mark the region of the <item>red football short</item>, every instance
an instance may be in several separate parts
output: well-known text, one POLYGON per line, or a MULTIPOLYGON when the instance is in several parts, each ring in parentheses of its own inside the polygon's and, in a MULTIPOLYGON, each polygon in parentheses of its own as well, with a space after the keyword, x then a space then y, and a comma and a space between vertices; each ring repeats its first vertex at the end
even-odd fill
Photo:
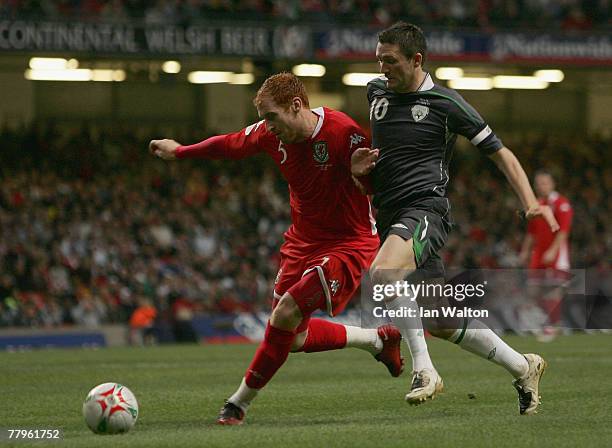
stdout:
POLYGON ((307 317, 317 309, 321 309, 331 316, 337 315, 344 309, 359 287, 362 275, 370 266, 377 252, 379 241, 377 236, 369 236, 344 241, 310 242, 304 242, 288 233, 284 235, 286 241, 281 248, 280 268, 275 283, 273 308, 285 292, 295 289, 298 294, 292 294, 304 317, 307 317), (322 288, 312 294, 313 276, 317 277, 322 288), (299 294, 305 291, 309 293, 299 294))

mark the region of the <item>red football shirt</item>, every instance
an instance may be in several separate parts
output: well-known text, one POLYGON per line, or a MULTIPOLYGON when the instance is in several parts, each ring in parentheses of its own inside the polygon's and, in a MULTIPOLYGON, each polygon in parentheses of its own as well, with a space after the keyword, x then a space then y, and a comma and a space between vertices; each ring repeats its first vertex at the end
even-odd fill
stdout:
POLYGON ((369 147, 370 143, 362 129, 349 117, 341 112, 322 107, 312 110, 318 117, 318 122, 312 136, 305 141, 294 144, 284 144, 272 133, 267 130, 264 119, 238 132, 212 137, 198 144, 178 147, 176 158, 238 159, 264 152, 272 158, 289 184, 292 225, 288 232, 301 240, 313 241, 339 240, 361 238, 377 238, 369 200, 365 195, 361 194, 352 181, 350 170, 350 158, 353 151, 360 147, 369 147))
MULTIPOLYGON (((530 268, 534 269, 551 267, 556 269, 565 270, 570 269, 569 241, 567 240, 562 243, 560 247, 556 258, 551 265, 545 265, 542 261, 542 256, 551 245, 555 237, 546 221, 542 218, 537 218, 529 221, 527 231, 533 238, 534 243, 532 249, 530 264, 530 268)), ((539 199, 540 205, 549 205, 560 227, 560 231, 566 232, 569 235, 571 228, 573 213, 571 206, 567 198, 556 192, 552 192, 547 199, 539 199)))

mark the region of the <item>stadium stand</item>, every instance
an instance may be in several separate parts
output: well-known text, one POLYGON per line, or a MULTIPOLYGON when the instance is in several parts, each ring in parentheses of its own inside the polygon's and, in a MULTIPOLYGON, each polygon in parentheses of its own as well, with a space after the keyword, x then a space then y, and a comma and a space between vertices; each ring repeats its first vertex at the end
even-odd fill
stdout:
POLYGON ((152 2, 141 0, 70 0, 56 1, 10 0, 0 3, 0 17, 54 20, 63 20, 75 17, 86 20, 123 21, 141 19, 150 24, 187 24, 203 20, 217 20, 222 19, 258 21, 263 19, 308 22, 338 22, 363 23, 380 26, 385 26, 400 18, 427 26, 479 28, 483 30, 532 27, 569 30, 585 30, 610 28, 612 4, 607 0, 566 0, 562 2, 547 0, 439 0, 423 2, 380 0, 376 1, 354 0, 237 0, 159 0, 152 2))
MULTIPOLYGON (((171 318, 176 301, 198 313, 205 313, 267 310, 277 266, 276 252, 289 221, 287 187, 267 159, 255 158, 236 163, 202 162, 163 164, 146 153, 148 138, 158 132, 147 127, 136 130, 95 126, 73 127, 35 124, 26 129, 12 130, 5 126, 0 135, 4 150, 0 154, 0 326, 47 327, 75 323, 93 327, 105 322, 127 322, 133 310, 147 297, 155 305, 161 318, 171 318)), ((612 212, 609 137, 573 138, 549 137, 544 134, 501 136, 524 162, 529 173, 544 165, 557 174, 576 209, 572 239, 572 266, 610 270, 612 212)), ((509 211, 514 199, 508 187, 492 165, 466 144, 459 147, 454 158, 450 197, 457 226, 444 253, 450 267, 516 268, 525 226, 509 211)), ((204 136, 176 135, 183 141, 195 141, 204 136)))

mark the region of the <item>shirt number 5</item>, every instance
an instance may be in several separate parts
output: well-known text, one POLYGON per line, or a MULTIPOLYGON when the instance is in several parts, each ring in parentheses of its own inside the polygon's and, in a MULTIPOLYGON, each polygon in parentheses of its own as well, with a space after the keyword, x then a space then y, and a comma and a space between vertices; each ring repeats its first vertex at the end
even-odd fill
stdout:
POLYGON ((280 142, 277 150, 282 153, 282 158, 280 162, 280 164, 284 164, 286 162, 287 158, 287 152, 285 148, 283 146, 282 142, 280 142))

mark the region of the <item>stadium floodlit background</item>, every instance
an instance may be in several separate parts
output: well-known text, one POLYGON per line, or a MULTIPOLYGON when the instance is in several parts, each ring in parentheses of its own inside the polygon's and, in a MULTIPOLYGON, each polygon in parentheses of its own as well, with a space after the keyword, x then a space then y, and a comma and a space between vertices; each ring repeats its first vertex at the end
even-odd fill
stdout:
MULTIPOLYGON (((590 293, 604 309, 611 302, 610 265, 612 250, 612 3, 604 0, 442 0, 426 1, 298 0, 60 0, 0 1, 0 349, 15 351, 52 346, 110 346, 172 341, 237 342, 260 337, 278 265, 278 248, 290 219, 287 187, 271 162, 262 157, 238 162, 164 162, 147 154, 148 140, 167 137, 191 144, 211 135, 238 130, 258 119, 250 99, 268 75, 283 70, 293 71, 305 81, 313 108, 323 105, 345 111, 369 129, 365 84, 377 70, 374 54, 377 31, 401 18, 423 27, 430 47, 426 67, 442 85, 453 87, 472 103, 532 175, 539 168, 554 174, 558 191, 569 198, 575 211, 571 239, 571 267, 588 270, 594 279, 590 293)), ((451 268, 521 268, 519 253, 526 229, 513 212, 520 207, 499 171, 463 139, 459 139, 451 169, 450 196, 457 225, 443 253, 451 268)), ((249 355, 245 351, 236 372, 245 367, 249 355)))

